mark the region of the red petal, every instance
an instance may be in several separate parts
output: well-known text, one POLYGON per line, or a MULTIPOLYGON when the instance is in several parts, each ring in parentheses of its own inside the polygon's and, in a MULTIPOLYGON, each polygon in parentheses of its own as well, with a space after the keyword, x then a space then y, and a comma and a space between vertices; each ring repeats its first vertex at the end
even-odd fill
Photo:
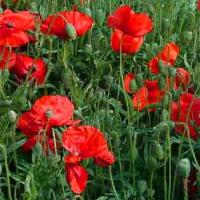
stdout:
POLYGON ((134 94, 133 99, 133 105, 136 110, 140 111, 144 109, 148 104, 148 90, 146 86, 145 86, 141 88, 134 94))
POLYGON ((15 13, 10 10, 5 10, 3 16, 3 23, 5 24, 9 24, 10 22, 14 28, 19 30, 26 31, 34 28, 35 24, 35 16, 29 12, 27 11, 22 11, 15 13))
POLYGON ((75 28, 76 30, 77 36, 83 36, 89 30, 90 30, 93 24, 93 22, 92 18, 84 13, 83 13, 76 11, 62 11, 64 12, 60 12, 54 15, 50 15, 43 23, 41 26, 41 31, 46 34, 56 35, 62 39, 67 38, 66 27, 67 23, 71 23, 75 28))
POLYGON ((180 49, 175 43, 171 42, 167 44, 162 51, 160 55, 159 55, 161 59, 165 61, 171 65, 174 65, 176 59, 180 51, 180 49))
POLYGON ((73 115, 74 107, 74 106, 68 98, 64 96, 54 95, 56 96, 44 96, 37 100, 34 104, 32 108, 34 110, 40 115, 47 119, 46 114, 48 111, 52 112, 52 115, 48 117, 48 122, 51 127, 57 126, 61 126, 68 125, 69 122, 71 122, 71 119, 73 115))
POLYGON ((126 24, 129 20, 131 15, 131 7, 127 5, 123 5, 125 6, 121 6, 116 9, 113 13, 113 14, 109 16, 107 20, 108 26, 113 27, 111 28, 116 28, 121 30, 124 31, 125 22, 126 24))
POLYGON ((124 81, 124 87, 126 88, 124 88, 126 92, 131 93, 132 93, 130 86, 131 82, 135 77, 135 75, 131 73, 129 73, 125 76, 124 81))
POLYGON ((27 56, 23 54, 18 54, 16 58, 16 62, 15 64, 12 68, 12 72, 14 72, 19 79, 23 79, 24 78, 32 71, 30 78, 35 79, 38 84, 43 84, 46 76, 47 71, 47 67, 45 62, 41 59, 35 59, 31 57, 27 56))
POLYGON ((115 162, 115 158, 112 152, 107 151, 103 151, 103 152, 99 154, 96 156, 95 157, 95 163, 100 166, 105 167, 114 163, 115 162))
POLYGON ((177 68, 175 81, 176 81, 177 86, 182 85, 185 87, 186 86, 190 83, 191 77, 189 72, 183 68, 182 67, 178 67, 180 68, 177 68))
POLYGON ((37 137, 35 136, 33 137, 28 139, 22 146, 22 147, 24 151, 28 151, 32 150, 32 148, 36 145, 37 141, 37 137))
POLYGON ((126 29, 126 33, 131 35, 135 37, 140 37, 145 35, 151 31, 153 27, 153 25, 152 21, 147 14, 143 13, 132 13, 129 22, 125 23, 127 24, 126 29))
POLYGON ((72 126, 67 129, 63 134, 62 141, 64 148, 70 152, 72 154, 76 155, 80 155, 82 159, 90 158, 98 155, 104 151, 108 149, 106 140, 103 134, 96 128, 91 126, 85 126, 72 126))
POLYGON ((8 68, 10 69, 15 63, 16 59, 16 55, 13 51, 12 52, 10 48, 4 47, 1 46, 0 49, 0 69, 3 69, 8 68))
POLYGON ((88 178, 88 176, 87 172, 84 168, 79 165, 75 164, 77 165, 66 165, 66 170, 67 176, 66 174, 66 179, 71 188, 71 189, 74 193, 79 194, 83 192, 85 190, 88 178))
POLYGON ((118 52, 120 52, 120 46, 123 53, 132 54, 138 52, 143 43, 144 40, 143 37, 133 37, 129 35, 124 34, 124 33, 119 30, 115 30, 112 34, 111 39, 111 44, 113 51, 118 52))

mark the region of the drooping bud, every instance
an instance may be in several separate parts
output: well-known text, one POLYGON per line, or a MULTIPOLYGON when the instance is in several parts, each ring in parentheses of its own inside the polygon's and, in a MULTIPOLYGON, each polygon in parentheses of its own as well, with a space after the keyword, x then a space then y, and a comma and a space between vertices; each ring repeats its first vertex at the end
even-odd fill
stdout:
POLYGON ((67 34, 69 37, 70 38, 73 40, 75 40, 77 36, 76 30, 74 26, 70 23, 69 22, 66 26, 66 30, 67 34))
POLYGON ((92 17, 92 12, 90 8, 85 8, 84 12, 89 16, 92 17))
POLYGON ((15 123, 17 118, 17 114, 12 110, 8 112, 8 116, 9 120, 11 123, 15 123))
POLYGON ((155 142, 157 143, 153 146, 152 151, 152 155, 156 157, 155 158, 159 160, 163 160, 164 156, 164 152, 162 147, 159 143, 155 142))
POLYGON ((143 195, 146 191, 148 187, 147 186, 147 182, 144 180, 139 180, 137 184, 137 188, 140 195, 143 195))
POLYGON ((95 17, 97 25, 102 26, 104 22, 105 18, 105 13, 102 9, 98 9, 96 12, 95 17))
POLYGON ((179 175, 183 178, 188 178, 190 173, 191 168, 190 161, 188 158, 184 158, 180 160, 179 161, 177 165, 177 170, 179 175))

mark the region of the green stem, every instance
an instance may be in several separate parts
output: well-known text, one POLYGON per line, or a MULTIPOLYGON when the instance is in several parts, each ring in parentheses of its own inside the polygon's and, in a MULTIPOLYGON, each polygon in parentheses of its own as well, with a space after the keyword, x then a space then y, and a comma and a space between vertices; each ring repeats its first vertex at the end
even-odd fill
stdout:
POLYGON ((121 200, 120 199, 117 193, 114 183, 112 175, 112 169, 110 165, 109 167, 109 172, 111 184, 114 194, 117 200, 121 200))
POLYGON ((6 174, 6 178, 8 190, 8 194, 9 200, 12 200, 11 192, 11 188, 9 174, 9 170, 8 166, 7 155, 6 150, 4 145, 0 144, 1 149, 2 149, 5 161, 5 166, 6 174))

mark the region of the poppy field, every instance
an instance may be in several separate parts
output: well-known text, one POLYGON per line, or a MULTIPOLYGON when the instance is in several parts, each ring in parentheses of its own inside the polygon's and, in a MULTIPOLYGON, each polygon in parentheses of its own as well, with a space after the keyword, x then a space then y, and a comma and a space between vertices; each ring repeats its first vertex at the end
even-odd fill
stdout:
POLYGON ((200 1, 196 0, 78 0, 0 0, 0 200, 183 200, 200 200, 200 1))

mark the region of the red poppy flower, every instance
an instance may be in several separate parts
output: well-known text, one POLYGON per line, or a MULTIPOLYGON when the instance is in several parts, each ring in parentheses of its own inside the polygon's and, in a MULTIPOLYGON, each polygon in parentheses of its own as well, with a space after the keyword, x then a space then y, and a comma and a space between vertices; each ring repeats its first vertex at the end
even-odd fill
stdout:
POLYGON ((161 53, 160 53, 155 57, 148 63, 148 66, 153 74, 158 74, 160 72, 158 64, 160 59, 163 63, 165 65, 173 66, 178 55, 180 51, 180 49, 175 43, 171 42, 172 43, 168 43, 163 49, 161 53))
POLYGON ((76 31, 77 35, 77 36, 81 36, 85 35, 87 31, 91 29, 93 22, 92 18, 89 16, 83 13, 76 11, 63 11, 63 12, 56 13, 58 14, 48 16, 41 26, 41 31, 46 34, 53 35, 55 35, 63 39, 67 39, 68 37, 66 30, 66 26, 68 22, 69 23, 73 25, 76 31))
POLYGON ((143 37, 135 37, 125 34, 121 31, 116 29, 112 34, 111 39, 111 46, 114 52, 120 52, 120 45, 121 47, 121 51, 124 53, 128 54, 132 54, 138 52, 143 43, 144 40, 143 37))
POLYGON ((79 165, 80 161, 89 158, 94 158, 96 164, 104 167, 114 163, 115 159, 113 154, 109 151, 106 140, 104 136, 97 128, 90 126, 71 126, 63 133, 62 142, 64 147, 70 154, 65 157, 65 162, 66 166, 65 166, 67 174, 66 179, 70 186, 73 192, 79 194, 84 191, 87 183, 87 174, 86 170, 79 165))
MULTIPOLYGON (((190 136, 195 139, 197 136, 196 126, 199 126, 200 124, 200 110, 199 112, 200 106, 200 99, 198 99, 193 95, 189 93, 185 93, 181 95, 180 98, 179 102, 172 102, 171 107, 171 120, 175 121, 176 122, 182 122, 188 125, 189 131, 190 136)), ((185 134, 186 137, 187 135, 185 131, 185 126, 181 125, 176 125, 175 129, 177 133, 184 134, 185 134)))
POLYGON ((197 4, 197 8, 200 12, 200 0, 198 0, 197 4))
POLYGON ((52 127, 72 125, 78 122, 79 121, 73 121, 72 119, 73 115, 74 107, 70 100, 66 97, 62 96, 43 96, 35 102, 31 109, 21 115, 18 121, 18 127, 26 136, 31 137, 39 133, 40 133, 46 129, 48 133, 52 127))
POLYGON ((29 42, 29 36, 27 32, 29 30, 33 29, 35 25, 34 16, 30 12, 26 11, 22 11, 15 13, 10 10, 5 10, 3 14, 0 14, 0 36, 1 34, 0 41, 0 45, 4 45, 12 47, 18 47, 23 45, 29 42))
POLYGON ((133 93, 130 87, 132 79, 133 81, 135 77, 135 74, 129 73, 124 77, 124 87, 125 91, 129 93, 133 93))
POLYGON ((147 14, 143 13, 136 13, 132 11, 130 6, 126 5, 122 6, 121 6, 116 9, 113 14, 108 17, 108 26, 121 30, 124 33, 130 35, 134 37, 140 37, 145 35, 151 31, 153 27, 153 25, 152 21, 147 14))
MULTIPOLYGON (((158 80, 145 80, 145 82, 144 86, 137 91, 133 96, 133 105, 136 110, 140 111, 147 107, 148 106, 159 103, 162 99, 165 93, 162 89, 161 91, 158 84, 158 80)), ((151 109, 148 111, 153 111, 156 109, 151 109)))
POLYGON ((177 86, 181 85, 185 87, 190 83, 191 77, 189 72, 183 68, 182 67, 178 67, 180 68, 177 68, 175 81, 177 85, 177 86))
POLYGON ((16 62, 14 66, 11 69, 12 72, 16 74, 17 78, 22 79, 26 78, 26 77, 29 73, 30 78, 35 80, 37 84, 42 84, 44 83, 47 71, 47 67, 45 62, 41 59, 35 59, 26 55, 22 54, 18 54, 16 58, 16 62))
POLYGON ((16 54, 9 48, 0 46, 0 69, 10 68, 15 64, 16 58, 16 54))

